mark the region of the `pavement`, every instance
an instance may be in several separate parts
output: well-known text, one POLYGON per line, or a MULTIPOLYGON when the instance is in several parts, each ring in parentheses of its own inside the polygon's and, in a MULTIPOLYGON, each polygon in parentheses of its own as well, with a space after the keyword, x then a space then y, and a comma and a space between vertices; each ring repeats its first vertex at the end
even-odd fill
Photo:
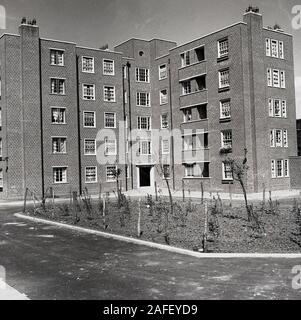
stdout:
POLYGON ((193 257, 94 235, 50 225, 29 221, 13 216, 22 208, 0 205, 0 264, 6 269, 6 283, 12 288, 32 300, 56 300, 63 299, 72 300, 76 299, 80 300, 141 299, 152 299, 156 300, 167 299, 183 300, 190 299, 196 300, 213 299, 301 299, 301 289, 297 290, 292 288, 292 268, 297 265, 301 265, 301 259, 269 258, 242 258, 224 259, 220 258, 212 259, 193 257))

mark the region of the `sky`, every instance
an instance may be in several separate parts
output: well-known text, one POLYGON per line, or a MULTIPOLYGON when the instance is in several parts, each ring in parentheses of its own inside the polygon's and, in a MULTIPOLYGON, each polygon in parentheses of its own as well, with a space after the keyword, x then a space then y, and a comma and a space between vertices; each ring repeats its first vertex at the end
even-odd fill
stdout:
POLYGON ((146 39, 159 38, 170 40, 182 44, 237 22, 242 21, 245 10, 250 4, 259 7, 264 19, 264 26, 273 26, 277 22, 283 30, 294 36, 295 73, 297 112, 297 118, 301 118, 301 20, 299 29, 293 28, 292 23, 294 16, 291 9, 296 5, 301 5, 301 0, 0 0, 0 4, 6 8, 6 30, 1 30, 8 33, 16 33, 22 17, 36 18, 39 26, 41 37, 74 42, 78 45, 99 48, 106 43, 111 50, 116 45, 133 37, 146 39))

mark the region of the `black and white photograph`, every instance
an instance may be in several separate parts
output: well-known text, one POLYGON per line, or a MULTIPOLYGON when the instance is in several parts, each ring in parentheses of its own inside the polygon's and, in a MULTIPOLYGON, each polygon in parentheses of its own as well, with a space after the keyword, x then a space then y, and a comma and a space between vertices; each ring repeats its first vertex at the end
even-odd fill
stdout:
POLYGON ((0 301, 20 301, 30 307, 32 301, 98 301, 97 319, 193 316, 200 319, 202 312, 200 301, 251 300, 301 300, 301 4, 299 0, 0 0, 0 301))

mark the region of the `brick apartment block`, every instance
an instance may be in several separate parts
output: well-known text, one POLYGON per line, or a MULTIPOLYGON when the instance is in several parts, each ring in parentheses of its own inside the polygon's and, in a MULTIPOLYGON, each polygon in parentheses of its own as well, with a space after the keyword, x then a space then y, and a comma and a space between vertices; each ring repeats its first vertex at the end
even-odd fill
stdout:
POLYGON ((115 166, 122 168, 121 178, 123 190, 155 185, 155 180, 160 187, 164 187, 163 172, 168 176, 172 188, 180 190, 183 183, 186 189, 200 190, 202 183, 205 190, 227 191, 231 185, 233 192, 241 192, 239 185, 232 178, 227 165, 227 156, 243 162, 246 149, 249 169, 246 178, 248 192, 258 192, 264 187, 271 190, 292 188, 300 186, 300 160, 297 156, 296 115, 294 79, 293 37, 278 29, 264 28, 261 14, 255 8, 249 8, 240 22, 180 46, 170 41, 155 39, 148 41, 137 39, 131 39, 117 46, 114 51, 81 47, 73 43, 39 38, 39 29, 35 21, 27 22, 23 19, 19 29, 19 35, 3 34, 0 40, 1 84, 1 127, 0 198, 21 198, 27 188, 40 196, 52 188, 56 195, 66 195, 73 191, 82 192, 86 187, 91 194, 114 189, 116 184, 111 173, 115 166), (146 129, 139 142, 127 143, 131 136, 131 130, 146 129), (168 134, 155 148, 152 142, 154 129, 168 134), (99 134, 103 128, 116 133, 116 138, 99 134), (180 138, 169 138, 168 133, 173 130, 180 131, 180 138), (105 144, 105 148, 98 152, 98 148, 105 144), (156 165, 158 157, 161 165, 156 165), (125 120, 126 125, 120 125, 125 120))

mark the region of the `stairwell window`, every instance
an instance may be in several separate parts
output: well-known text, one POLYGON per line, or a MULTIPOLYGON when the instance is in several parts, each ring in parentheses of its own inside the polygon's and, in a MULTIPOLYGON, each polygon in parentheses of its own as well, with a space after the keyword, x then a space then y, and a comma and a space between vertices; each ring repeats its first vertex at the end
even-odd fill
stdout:
POLYGON ((147 131, 151 130, 151 117, 147 116, 139 116, 137 119, 138 123, 137 128, 138 126, 138 130, 149 130, 147 131))
POLYGON ((94 73, 94 58, 92 57, 82 57, 82 72, 89 73, 94 73))
POLYGON ((168 114, 165 114, 161 115, 161 129, 168 129, 169 127, 168 114))
POLYGON ((167 78, 167 65, 165 64, 161 65, 159 67, 159 80, 162 80, 167 78))
POLYGON ((226 99, 228 100, 224 100, 220 101, 220 118, 223 119, 227 119, 231 118, 231 108, 230 99, 226 99))
POLYGON ((168 94, 167 89, 164 89, 160 91, 160 105, 163 105, 168 103, 168 94))
POLYGON ((137 106, 142 107, 150 107, 150 94, 146 92, 137 92, 136 101, 137 99, 137 106))
POLYGON ((117 153, 117 141, 115 140, 111 140, 105 139, 105 155, 108 156, 116 155, 117 153))
POLYGON ((64 108, 53 108, 51 109, 51 113, 52 123, 55 124, 65 124, 66 122, 66 109, 64 108))
POLYGON ((67 150, 67 139, 64 137, 54 137, 56 138, 52 138, 52 153, 55 154, 66 154, 67 150))
POLYGON ((141 155, 150 155, 152 154, 151 141, 149 140, 141 140, 139 141, 139 145, 138 154, 141 155))
POLYGON ((269 115, 270 117, 287 118, 287 111, 286 100, 275 99, 269 98, 268 101, 269 115))
POLYGON ((103 62, 103 74, 105 75, 109 75, 114 76, 115 72, 114 67, 114 61, 112 60, 104 59, 103 62))
POLYGON ((273 72, 273 86, 279 88, 280 86, 280 80, 279 76, 280 76, 279 70, 274 69, 273 72))
POLYGON ((275 132, 275 147, 282 147, 283 143, 282 145, 282 130, 278 129, 276 129, 275 132))
POLYGON ((136 68, 136 81, 139 82, 144 82, 149 83, 149 69, 143 68, 136 68))
POLYGON ((85 183, 89 184, 90 183, 96 183, 97 181, 97 167, 93 166, 94 167, 86 167, 85 170, 85 183))
POLYGON ((231 149, 232 147, 232 130, 226 130, 221 132, 222 148, 224 148, 231 149))
POLYGON ((230 86, 230 82, 229 69, 226 69, 219 71, 219 88, 221 89, 228 88, 230 86))
POLYGON ((53 183, 56 184, 67 183, 67 167, 54 167, 53 170, 53 183))
POLYGON ((165 140, 162 140, 162 154, 165 155, 170 153, 170 144, 169 140, 165 139, 167 140, 163 139, 165 140))
POLYGON ((51 78, 51 94, 64 95, 65 93, 65 79, 53 78, 51 78))
POLYGON ((283 70, 274 69, 268 68, 267 71, 267 85, 270 87, 282 88, 286 88, 285 73, 285 71, 283 70))
POLYGON ((82 88, 83 92, 83 99, 86 100, 95 100, 95 85, 89 84, 83 84, 82 88))
POLYGON ((104 120, 105 128, 116 128, 116 114, 114 113, 105 113, 104 116, 104 120))
POLYGON ((224 39, 223 39, 219 41, 218 42, 218 57, 220 58, 227 57, 229 53, 229 43, 228 38, 224 39))
POLYGON ((64 51, 62 50, 51 49, 50 52, 50 63, 51 65, 64 66, 64 51))
POLYGON ((115 95, 115 87, 111 86, 104 86, 104 101, 107 102, 116 102, 115 95))

